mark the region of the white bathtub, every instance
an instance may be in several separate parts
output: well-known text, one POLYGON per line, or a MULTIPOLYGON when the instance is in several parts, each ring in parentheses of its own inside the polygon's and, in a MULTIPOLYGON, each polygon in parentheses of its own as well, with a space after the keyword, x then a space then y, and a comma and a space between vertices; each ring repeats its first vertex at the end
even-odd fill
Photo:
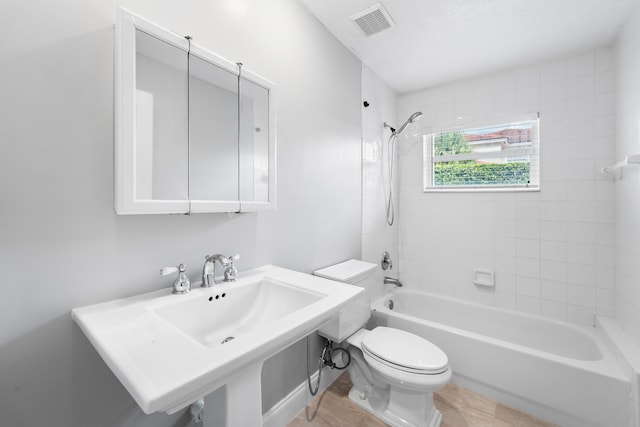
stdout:
POLYGON ((605 427, 627 427, 632 425, 632 413, 631 384, 605 342, 599 329, 591 327, 584 327, 502 309, 483 306, 412 290, 398 289, 375 302, 369 327, 388 326, 410 331, 431 341, 447 353, 454 373, 454 382, 483 394, 500 402, 566 427, 600 426, 605 427), (393 300, 393 309, 388 308, 393 300))

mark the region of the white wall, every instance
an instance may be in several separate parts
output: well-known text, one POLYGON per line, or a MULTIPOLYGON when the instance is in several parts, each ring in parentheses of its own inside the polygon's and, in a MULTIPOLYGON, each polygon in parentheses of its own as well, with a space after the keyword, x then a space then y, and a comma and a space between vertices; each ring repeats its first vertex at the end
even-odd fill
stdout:
POLYGON ((399 212, 397 208, 398 192, 398 176, 397 161, 394 176, 394 198, 396 202, 396 220, 391 227, 386 223, 386 203, 389 185, 387 161, 389 130, 383 128, 383 123, 387 122, 395 125, 397 99, 395 93, 371 70, 363 66, 362 73, 362 91, 363 101, 367 101, 369 106, 362 109, 362 202, 363 212, 362 235, 362 259, 379 265, 384 251, 390 252, 393 268, 384 272, 381 268, 377 268, 371 281, 379 285, 370 293, 373 300, 382 295, 385 289, 383 282, 384 276, 399 277, 399 212))
POLYGON ((423 119, 400 137, 400 218, 401 272, 405 285, 462 299, 585 324, 594 324, 594 314, 614 315, 614 186, 598 171, 614 159, 614 62, 611 48, 605 47, 542 63, 525 66, 404 95, 399 98, 399 122, 418 109, 424 113, 423 119), (422 193, 422 147, 420 135, 428 132, 430 128, 495 119, 499 122, 519 114, 540 111, 541 155, 541 191, 530 193, 422 193), (483 289, 472 284, 473 268, 488 268, 495 271, 496 289, 483 289))
MULTIPOLYGON (((158 276, 159 267, 186 263, 191 280, 197 281, 205 253, 241 254, 239 271, 270 263, 307 272, 361 254, 361 63, 294 0, 190 2, 171 0, 125 0, 124 6, 176 32, 193 36, 201 45, 268 78, 278 84, 278 211, 244 215, 208 214, 188 216, 115 216, 113 209, 113 29, 117 1, 89 0, 23 1, 9 0, 2 2, 0 22, 0 118, 0 139, 3 151, 0 161, 0 257, 3 284, 0 288, 0 426, 181 426, 187 423, 184 414, 145 416, 111 373, 69 316, 72 308, 170 286, 172 279, 158 276)), ((305 379, 305 346, 303 341, 269 360, 263 373, 263 407, 265 411, 305 379)))
MULTIPOLYGON (((640 265, 638 261, 640 257, 640 169, 633 167, 625 168, 623 179, 616 183, 616 283, 615 305, 617 318, 626 330, 640 343, 640 265)), ((621 161, 626 155, 640 153, 640 12, 637 6, 635 13, 630 16, 619 36, 616 45, 616 89, 617 95, 616 148, 616 159, 621 161)))

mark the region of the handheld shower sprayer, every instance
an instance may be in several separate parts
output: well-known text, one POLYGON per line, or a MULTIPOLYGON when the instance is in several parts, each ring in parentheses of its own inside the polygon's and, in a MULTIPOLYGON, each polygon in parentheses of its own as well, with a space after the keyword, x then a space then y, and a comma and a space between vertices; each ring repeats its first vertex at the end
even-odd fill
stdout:
POLYGON ((400 134, 411 124, 418 120, 419 120, 422 115, 422 112, 418 111, 418 112, 413 113, 397 130, 386 122, 384 122, 384 127, 390 129, 392 133, 392 136, 396 136, 400 134))
POLYGON ((386 122, 384 122, 384 128, 388 128, 392 131, 388 141, 387 159, 388 173, 388 183, 389 187, 387 205, 387 217, 386 219, 389 226, 393 225, 395 216, 394 212, 393 189, 393 166, 395 154, 395 143, 396 137, 402 133, 408 126, 416 121, 422 116, 422 112, 419 111, 412 114, 397 130, 386 122))

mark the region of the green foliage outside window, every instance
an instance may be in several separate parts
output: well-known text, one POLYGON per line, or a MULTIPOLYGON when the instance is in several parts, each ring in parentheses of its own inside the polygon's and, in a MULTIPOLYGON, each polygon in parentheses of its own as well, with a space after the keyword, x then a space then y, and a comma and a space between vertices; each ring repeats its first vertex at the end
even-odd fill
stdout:
POLYGON ((469 143, 461 132, 450 132, 446 133, 441 133, 436 136, 434 140, 434 156, 472 153, 472 149, 469 143))
POLYGON ((510 185, 525 184, 529 183, 530 177, 530 167, 529 163, 523 162, 501 163, 477 163, 473 161, 461 161, 459 162, 436 163, 434 166, 434 182, 435 186, 453 186, 476 185, 510 185))

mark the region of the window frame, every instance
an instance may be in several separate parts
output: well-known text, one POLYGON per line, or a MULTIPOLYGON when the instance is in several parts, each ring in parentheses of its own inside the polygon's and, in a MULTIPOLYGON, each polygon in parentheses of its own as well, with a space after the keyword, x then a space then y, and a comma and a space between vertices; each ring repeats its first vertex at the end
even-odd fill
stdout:
POLYGON ((539 112, 516 116, 508 116, 501 119, 486 120, 482 122, 468 123, 452 126, 431 129, 429 133, 423 135, 423 161, 422 165, 423 179, 423 192, 535 192, 540 191, 540 119, 539 112), (451 132, 461 132, 478 130, 484 128, 493 128, 512 125, 526 122, 534 122, 534 134, 529 148, 519 147, 509 150, 512 154, 508 157, 514 157, 520 153, 531 157, 528 163, 530 168, 530 182, 526 184, 481 184, 437 186, 434 184, 435 164, 454 161, 473 160, 485 158, 496 158, 496 152, 482 152, 434 156, 433 142, 436 135, 451 132))

